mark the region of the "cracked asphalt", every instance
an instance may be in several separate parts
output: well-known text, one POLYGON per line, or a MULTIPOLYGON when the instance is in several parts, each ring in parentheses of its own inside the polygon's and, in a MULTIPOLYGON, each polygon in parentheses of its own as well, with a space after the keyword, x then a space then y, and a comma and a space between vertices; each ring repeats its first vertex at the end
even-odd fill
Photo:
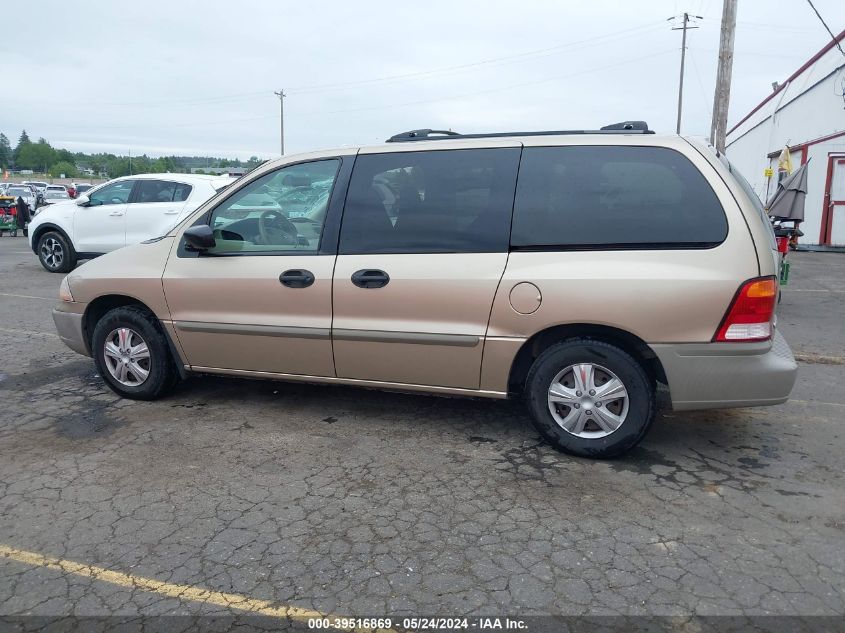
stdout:
MULTIPOLYGON (((356 389, 217 378, 192 378, 166 399, 152 403, 119 400, 96 375, 93 362, 70 351, 55 336, 50 313, 61 277, 44 272, 22 238, 1 238, 0 259, 0 545, 157 580, 339 615, 563 614, 568 615, 845 615, 845 318, 845 255, 796 253, 780 312, 780 328, 803 361, 792 401, 779 407, 688 413, 662 412, 643 444, 626 457, 601 463, 556 453, 539 440, 520 403, 395 394, 356 389)), ((0 615, 231 614, 226 607, 121 585, 0 557, 0 615)))

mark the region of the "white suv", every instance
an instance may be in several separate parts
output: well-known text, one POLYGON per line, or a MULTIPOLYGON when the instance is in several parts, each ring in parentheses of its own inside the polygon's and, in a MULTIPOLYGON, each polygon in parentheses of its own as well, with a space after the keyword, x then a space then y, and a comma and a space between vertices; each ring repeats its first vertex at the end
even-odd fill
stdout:
POLYGON ((92 189, 76 199, 51 205, 36 216, 28 227, 30 244, 46 271, 65 273, 73 269, 79 259, 89 259, 122 247, 166 234, 186 216, 234 180, 228 177, 180 174, 141 174, 116 179, 92 189))

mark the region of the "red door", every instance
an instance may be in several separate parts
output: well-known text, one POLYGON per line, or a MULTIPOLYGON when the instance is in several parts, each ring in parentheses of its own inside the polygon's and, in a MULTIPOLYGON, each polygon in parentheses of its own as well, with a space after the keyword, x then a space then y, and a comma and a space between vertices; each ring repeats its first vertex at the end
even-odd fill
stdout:
POLYGON ((826 245, 845 246, 845 156, 839 155, 829 156, 829 159, 820 236, 820 243, 826 245))

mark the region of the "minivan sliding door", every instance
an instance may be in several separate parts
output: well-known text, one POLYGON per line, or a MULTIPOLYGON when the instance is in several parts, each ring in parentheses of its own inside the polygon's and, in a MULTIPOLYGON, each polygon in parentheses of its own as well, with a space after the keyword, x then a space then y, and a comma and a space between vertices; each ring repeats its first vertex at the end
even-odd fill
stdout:
POLYGON ((521 144, 511 143, 505 147, 424 151, 387 151, 377 148, 359 153, 352 175, 343 216, 333 290, 334 314, 332 332, 337 377, 387 382, 472 389, 478 389, 483 344, 495 291, 506 265, 513 198, 521 144))

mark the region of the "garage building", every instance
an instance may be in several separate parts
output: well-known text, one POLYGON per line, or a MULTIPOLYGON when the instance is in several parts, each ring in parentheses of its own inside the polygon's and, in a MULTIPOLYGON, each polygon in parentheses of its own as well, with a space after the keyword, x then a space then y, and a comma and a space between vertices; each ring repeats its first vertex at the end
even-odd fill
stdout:
POLYGON ((805 234, 799 244, 845 247, 845 95, 845 55, 840 48, 845 35, 844 30, 781 84, 774 84, 773 91, 728 131, 726 153, 731 161, 745 176, 764 202, 775 192, 778 180, 787 173, 778 167, 780 154, 787 148, 793 168, 810 161, 804 223, 800 226, 805 234))

